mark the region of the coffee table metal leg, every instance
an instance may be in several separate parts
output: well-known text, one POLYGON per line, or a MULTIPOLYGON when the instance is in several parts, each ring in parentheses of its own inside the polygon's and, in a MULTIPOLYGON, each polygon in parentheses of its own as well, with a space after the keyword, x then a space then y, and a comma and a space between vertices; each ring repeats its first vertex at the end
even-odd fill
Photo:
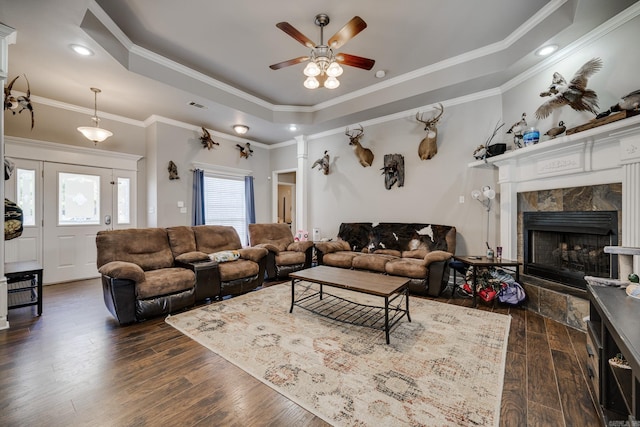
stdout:
POLYGON ((389 324, 389 298, 385 296, 385 327, 386 343, 388 344, 390 343, 389 324))
POLYGON ((406 313, 408 321, 411 322, 410 314, 409 309, 409 297, 408 288, 405 288, 404 292, 406 305, 406 313))
POLYGON ((474 264, 473 269, 473 307, 477 307, 477 268, 474 264))
POLYGON ((295 285, 296 279, 292 279, 291 286, 291 305, 289 313, 290 312, 291 314, 294 306, 295 298, 295 285))

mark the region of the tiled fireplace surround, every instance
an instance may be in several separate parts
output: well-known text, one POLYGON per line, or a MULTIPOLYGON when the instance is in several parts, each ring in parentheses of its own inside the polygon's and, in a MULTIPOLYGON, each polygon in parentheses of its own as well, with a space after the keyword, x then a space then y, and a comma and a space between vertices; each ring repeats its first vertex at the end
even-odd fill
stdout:
MULTIPOLYGON (((542 142, 536 145, 508 152, 502 155, 482 161, 470 163, 469 167, 486 167, 491 165, 498 168, 500 219, 500 242, 503 247, 503 257, 510 259, 523 259, 522 240, 522 213, 526 211, 580 211, 615 210, 619 212, 619 244, 628 247, 640 247, 640 116, 635 116, 585 131, 542 142)), ((575 328, 585 330, 584 317, 588 316, 588 304, 586 292, 560 284, 524 275, 522 281, 528 296, 527 309, 534 311, 575 328)), ((633 270, 640 271, 640 260, 635 256, 633 270)))

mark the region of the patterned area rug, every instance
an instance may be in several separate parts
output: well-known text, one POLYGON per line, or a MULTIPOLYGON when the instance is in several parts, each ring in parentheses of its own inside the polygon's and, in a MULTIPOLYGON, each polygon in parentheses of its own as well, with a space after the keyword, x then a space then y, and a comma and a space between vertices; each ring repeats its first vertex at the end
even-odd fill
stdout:
MULTIPOLYGON (((391 330, 390 345, 385 344, 385 332, 326 319, 297 306, 289 313, 291 294, 290 284, 281 284, 166 318, 166 322, 324 420, 336 426, 449 426, 453 425, 498 426, 510 317, 504 315, 410 297, 411 322, 403 319, 391 330)), ((326 287, 325 291, 362 303, 384 304, 384 299, 326 287)), ((297 284, 296 291, 305 292, 304 286, 297 284)))

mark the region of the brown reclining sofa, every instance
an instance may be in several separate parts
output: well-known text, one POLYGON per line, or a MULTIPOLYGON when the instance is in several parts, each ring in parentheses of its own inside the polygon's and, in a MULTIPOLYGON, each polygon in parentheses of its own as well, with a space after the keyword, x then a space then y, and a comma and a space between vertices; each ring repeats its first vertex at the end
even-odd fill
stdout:
POLYGON ((149 228, 100 231, 96 237, 98 269, 102 276, 103 293, 106 306, 120 324, 126 324, 177 311, 193 305, 199 301, 219 299, 224 296, 245 293, 262 285, 265 271, 267 248, 243 248, 234 227, 224 226, 204 225, 191 227, 183 226, 164 228, 149 228))

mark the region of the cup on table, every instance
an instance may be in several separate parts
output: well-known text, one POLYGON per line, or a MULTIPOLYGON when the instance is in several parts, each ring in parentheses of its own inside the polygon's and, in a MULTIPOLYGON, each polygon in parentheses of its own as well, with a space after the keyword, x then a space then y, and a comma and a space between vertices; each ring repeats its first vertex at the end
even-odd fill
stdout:
POLYGON ((501 246, 497 246, 496 249, 496 254, 497 258, 502 258, 502 248, 501 246))

